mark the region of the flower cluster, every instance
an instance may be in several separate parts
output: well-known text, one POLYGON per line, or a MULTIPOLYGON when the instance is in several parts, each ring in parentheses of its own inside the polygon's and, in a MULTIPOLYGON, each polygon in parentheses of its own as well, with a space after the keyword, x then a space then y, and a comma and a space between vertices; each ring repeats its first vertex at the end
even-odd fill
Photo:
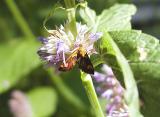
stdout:
POLYGON ((39 38, 43 45, 42 46, 38 51, 38 53, 42 60, 44 60, 47 64, 52 65, 58 65, 63 62, 65 64, 66 64, 66 60, 79 46, 83 46, 83 47, 86 51, 88 55, 90 55, 95 52, 93 45, 94 45, 94 42, 98 40, 102 35, 102 33, 94 33, 90 32, 90 29, 85 25, 80 24, 82 23, 77 23, 76 28, 77 26, 77 35, 75 38, 74 36, 67 26, 67 24, 64 26, 61 25, 60 27, 55 30, 48 30, 49 34, 50 35, 46 38, 42 38, 44 37, 39 38))
POLYGON ((109 117, 128 117, 129 113, 128 115, 128 108, 126 104, 125 105, 124 96, 124 89, 119 82, 115 77, 111 69, 111 68, 106 65, 103 65, 102 71, 103 69, 104 74, 96 72, 95 71, 93 78, 94 76, 94 79, 98 85, 96 88, 97 92, 100 96, 102 98, 108 99, 107 100, 108 103, 106 107, 106 112, 109 117))
POLYGON ((27 97, 23 92, 16 90, 17 91, 13 91, 11 95, 11 99, 9 101, 9 106, 11 111, 14 116, 15 117, 33 117, 33 114, 31 106, 29 101, 27 97))

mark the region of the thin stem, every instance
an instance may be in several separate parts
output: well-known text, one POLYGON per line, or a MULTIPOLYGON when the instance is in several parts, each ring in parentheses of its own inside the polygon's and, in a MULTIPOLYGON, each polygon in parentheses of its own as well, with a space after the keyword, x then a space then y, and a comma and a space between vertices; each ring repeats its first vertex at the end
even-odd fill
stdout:
POLYGON ((66 8, 71 8, 75 6, 75 0, 64 0, 66 8))
POLYGON ((77 34, 76 21, 75 12, 76 14, 75 1, 76 0, 64 0, 65 4, 67 11, 66 9, 68 17, 69 28, 76 39, 77 34))
POLYGON ((90 102, 92 107, 93 107, 95 113, 97 117, 104 117, 104 115, 100 105, 95 91, 92 80, 90 75, 86 75, 85 73, 81 72, 81 79, 85 89, 90 102))
POLYGON ((26 37, 31 37, 26 39, 29 39, 34 38, 34 36, 32 32, 27 23, 22 15, 15 2, 13 1, 15 0, 5 0, 7 6, 10 10, 16 21, 18 25, 26 37))

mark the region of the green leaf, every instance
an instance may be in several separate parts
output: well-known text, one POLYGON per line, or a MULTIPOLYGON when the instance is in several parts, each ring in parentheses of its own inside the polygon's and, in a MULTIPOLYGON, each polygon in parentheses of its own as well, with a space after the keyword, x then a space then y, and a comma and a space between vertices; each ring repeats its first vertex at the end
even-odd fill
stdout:
POLYGON ((50 115, 55 113, 57 104, 57 96, 55 90, 53 88, 45 87, 40 87, 35 89, 34 89, 30 91, 27 95, 29 99, 32 109, 33 113, 33 117, 45 117, 50 116, 50 115))
POLYGON ((143 113, 145 117, 152 117, 150 116, 156 117, 160 114, 159 109, 158 111, 160 100, 160 95, 159 90, 160 92, 160 85, 159 87, 160 81, 160 70, 159 72, 160 66, 160 59, 159 61, 160 55, 160 47, 159 40, 152 36, 145 34, 140 31, 130 30, 132 31, 119 31, 111 32, 110 34, 120 49, 127 59, 134 73, 134 75, 137 81, 138 86, 142 104, 142 113, 143 113))
POLYGON ((139 87, 140 94, 141 100, 140 99, 142 106, 141 110, 144 116, 145 117, 159 117, 160 111, 159 113, 160 103, 159 105, 160 101, 159 97, 160 95, 160 90, 159 83, 160 85, 160 80, 155 80, 149 79, 151 80, 147 80, 142 82, 138 85, 139 87))
POLYGON ((116 63, 118 63, 120 69, 121 69, 123 76, 126 90, 125 93, 125 99, 128 105, 130 114, 131 117, 139 117, 142 115, 139 112, 139 101, 137 88, 136 83, 134 79, 132 71, 129 65, 129 64, 126 59, 121 52, 116 44, 111 37, 106 31, 101 39, 100 39, 98 44, 96 45, 99 45, 98 51, 103 59, 105 60, 106 54, 111 54, 112 56, 116 56, 113 58, 117 59, 113 62, 116 63), (133 93, 134 95, 134 96, 132 95, 133 93))
POLYGON ((83 4, 81 3, 82 8, 81 6, 80 11, 80 15, 85 22, 86 22, 89 27, 91 27, 95 25, 96 21, 96 12, 88 7, 87 8, 87 3, 83 4))
POLYGON ((110 33, 112 37, 117 44, 124 55, 125 55, 133 69, 135 73, 135 75, 137 74, 137 80, 141 78, 150 79, 150 78, 155 79, 160 79, 159 74, 160 76, 160 72, 157 70, 160 66, 159 67, 160 62, 159 57, 160 59, 160 49, 159 40, 154 37, 151 36, 140 32, 141 31, 135 31, 131 30, 133 31, 119 31, 112 32, 110 33), (139 75, 142 77, 138 77, 139 75))
POLYGON ((40 61, 39 58, 36 53, 38 46, 38 44, 32 41, 19 41, 19 42, 8 44, 1 44, 0 49, 1 56, 0 59, 0 93, 1 93, 7 90, 13 86, 19 79, 23 78, 23 76, 28 74, 28 73, 39 65, 40 65, 40 61))
POLYGON ((136 7, 134 5, 126 4, 117 4, 112 7, 103 11, 100 15, 96 17, 96 15, 94 11, 89 8, 90 7, 85 6, 85 8, 81 8, 80 12, 82 19, 86 22, 88 26, 94 26, 93 29, 95 32, 96 30, 101 31, 105 29, 107 31, 111 31, 126 30, 131 29, 131 25, 130 20, 131 20, 131 16, 135 14, 136 10, 136 7))
POLYGON ((136 10, 136 7, 134 5, 124 4, 119 4, 115 5, 109 9, 105 10, 98 16, 97 21, 98 25, 97 30, 104 30, 104 29, 108 31, 113 31, 124 30, 131 29, 131 23, 130 25, 131 16, 135 14, 136 10))

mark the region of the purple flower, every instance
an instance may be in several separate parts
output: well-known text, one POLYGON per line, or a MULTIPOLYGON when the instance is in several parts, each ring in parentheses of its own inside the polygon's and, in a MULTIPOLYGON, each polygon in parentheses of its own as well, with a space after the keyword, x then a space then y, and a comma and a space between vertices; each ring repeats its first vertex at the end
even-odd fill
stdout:
POLYGON ((97 92, 100 96, 100 98, 105 98, 107 100, 108 104, 106 106, 106 114, 110 117, 127 117, 129 116, 128 112, 128 108, 125 102, 124 97, 124 89, 119 82, 115 77, 113 73, 111 68, 106 65, 103 65, 102 70, 104 73, 95 72, 93 76, 94 79, 97 84, 96 90, 97 92))
POLYGON ((39 48, 38 52, 37 52, 41 59, 45 61, 47 64, 54 65, 59 65, 59 63, 63 63, 65 66, 66 62, 66 59, 77 49, 81 46, 85 49, 88 55, 90 55, 94 53, 95 51, 94 46, 93 46, 95 41, 97 41, 102 35, 102 33, 94 33, 90 32, 90 29, 85 25, 80 24, 82 23, 77 23, 77 32, 78 32, 76 37, 74 37, 70 30, 67 27, 67 25, 63 26, 62 25, 58 28, 55 30, 48 30, 49 36, 46 38, 40 37, 39 39, 42 43, 43 45, 39 48))
POLYGON ((23 92, 19 91, 13 91, 11 95, 11 99, 9 101, 9 106, 10 110, 14 116, 15 117, 33 117, 33 114, 31 106, 29 101, 27 97, 23 92))
POLYGON ((48 39, 43 37, 38 37, 38 40, 42 42, 42 44, 48 43, 48 39))

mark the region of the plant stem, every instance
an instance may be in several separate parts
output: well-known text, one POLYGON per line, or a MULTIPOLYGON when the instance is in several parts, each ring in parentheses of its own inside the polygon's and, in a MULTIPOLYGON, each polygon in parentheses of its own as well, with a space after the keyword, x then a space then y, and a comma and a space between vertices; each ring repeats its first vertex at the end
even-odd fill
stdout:
POLYGON ((64 0, 66 7, 67 8, 71 8, 75 6, 75 0, 64 0))
POLYGON ((15 19, 18 25, 26 37, 30 37, 26 39, 30 39, 34 38, 34 36, 32 32, 27 23, 22 15, 15 2, 13 1, 15 0, 5 0, 7 6, 11 12, 15 19))
POLYGON ((136 82, 134 79, 134 77, 132 71, 128 62, 121 52, 116 44, 113 40, 108 33, 109 32, 105 32, 104 39, 104 40, 108 41, 108 43, 112 48, 116 57, 118 63, 122 71, 124 79, 125 87, 126 87, 125 98, 129 107, 129 113, 130 117, 141 117, 141 115, 139 111, 139 100, 138 91, 137 87, 136 82))
POLYGON ((97 117, 104 117, 104 115, 100 105, 95 91, 92 80, 90 75, 86 75, 85 73, 81 72, 81 79, 85 89, 90 102, 92 107, 93 107, 95 113, 97 117))
POLYGON ((69 28, 76 39, 77 34, 76 21, 75 14, 76 10, 75 5, 75 0, 64 0, 65 4, 67 11, 66 9, 68 17, 69 28))

